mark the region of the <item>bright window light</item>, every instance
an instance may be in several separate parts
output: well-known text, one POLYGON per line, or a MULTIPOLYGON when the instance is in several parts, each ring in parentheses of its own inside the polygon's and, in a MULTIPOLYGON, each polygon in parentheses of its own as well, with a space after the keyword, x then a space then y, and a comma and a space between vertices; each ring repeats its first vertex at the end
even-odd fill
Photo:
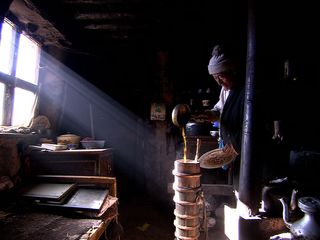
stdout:
POLYGON ((4 21, 2 25, 2 28, 0 42, 0 71, 6 74, 10 74, 11 72, 12 61, 13 45, 12 47, 13 39, 13 28, 11 25, 4 21))
POLYGON ((21 34, 18 27, 7 19, 1 23, 2 25, 0 43, 0 70, 3 74, 0 75, 0 125, 9 126, 23 126, 27 127, 30 121, 33 116, 36 102, 36 93, 38 90, 38 82, 39 66, 41 50, 40 46, 28 36, 21 34), (9 109, 12 105, 14 109, 9 109))
POLYGON ((22 34, 20 37, 18 53, 16 72, 16 77, 17 77, 31 83, 36 84, 37 84, 38 74, 39 52, 39 48, 37 44, 22 34))
POLYGON ((29 91, 19 88, 15 88, 14 96, 14 106, 12 120, 12 125, 15 126, 23 126, 28 125, 29 122, 33 116, 30 115, 33 113, 34 104, 36 99, 35 98, 35 94, 29 91))

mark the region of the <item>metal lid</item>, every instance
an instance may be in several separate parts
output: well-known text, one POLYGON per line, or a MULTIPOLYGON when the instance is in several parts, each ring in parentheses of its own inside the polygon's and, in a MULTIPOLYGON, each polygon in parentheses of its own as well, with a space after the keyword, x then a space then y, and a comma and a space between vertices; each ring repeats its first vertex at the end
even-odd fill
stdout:
POLYGON ((320 210, 320 200, 316 198, 312 197, 303 197, 299 199, 298 204, 299 208, 304 212, 308 212, 312 213, 319 212, 320 210))

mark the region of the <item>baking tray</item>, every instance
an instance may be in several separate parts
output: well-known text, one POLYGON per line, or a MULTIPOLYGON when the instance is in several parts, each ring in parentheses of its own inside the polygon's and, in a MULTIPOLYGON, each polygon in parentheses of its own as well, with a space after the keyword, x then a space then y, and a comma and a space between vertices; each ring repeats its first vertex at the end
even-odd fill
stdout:
POLYGON ((34 200, 45 201, 53 201, 58 203, 62 203, 73 191, 75 191, 77 184, 73 183, 33 183, 26 186, 22 189, 22 196, 30 198, 34 200))
POLYGON ((38 202, 37 204, 39 205, 51 207, 67 208, 79 211, 87 211, 100 212, 101 209, 108 196, 109 192, 109 189, 105 188, 100 188, 84 186, 78 186, 77 188, 72 195, 68 198, 66 202, 62 204, 57 204, 53 202, 38 202))

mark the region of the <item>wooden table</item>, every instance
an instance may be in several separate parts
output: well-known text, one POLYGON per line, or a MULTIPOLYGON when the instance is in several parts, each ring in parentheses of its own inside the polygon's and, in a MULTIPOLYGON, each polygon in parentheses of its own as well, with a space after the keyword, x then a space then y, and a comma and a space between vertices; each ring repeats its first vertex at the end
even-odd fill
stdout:
MULTIPOLYGON (((118 224, 118 200, 116 196, 116 179, 112 177, 82 176, 57 176, 50 175, 46 176, 35 177, 50 182, 67 182, 104 184, 108 186, 110 190, 110 195, 107 200, 104 209, 107 209, 100 214, 84 212, 77 212, 65 209, 49 208, 27 204, 19 198, 8 207, 0 206, 0 239, 3 240, 53 240, 89 240, 108 239, 107 236, 112 230, 112 225, 118 224)), ((120 238, 111 238, 115 240, 120 238)))

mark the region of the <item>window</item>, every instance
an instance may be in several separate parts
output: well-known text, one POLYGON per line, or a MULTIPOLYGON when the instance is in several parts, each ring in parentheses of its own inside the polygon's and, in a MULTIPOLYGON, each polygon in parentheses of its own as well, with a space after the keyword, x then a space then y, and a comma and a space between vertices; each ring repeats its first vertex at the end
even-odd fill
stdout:
POLYGON ((38 44, 27 36, 19 32, 19 29, 6 18, 2 25, 0 41, 0 105, 1 109, 0 114, 0 125, 9 126, 28 126, 30 121, 34 114, 34 111, 37 98, 38 88, 39 63, 40 55, 40 48, 38 44))

